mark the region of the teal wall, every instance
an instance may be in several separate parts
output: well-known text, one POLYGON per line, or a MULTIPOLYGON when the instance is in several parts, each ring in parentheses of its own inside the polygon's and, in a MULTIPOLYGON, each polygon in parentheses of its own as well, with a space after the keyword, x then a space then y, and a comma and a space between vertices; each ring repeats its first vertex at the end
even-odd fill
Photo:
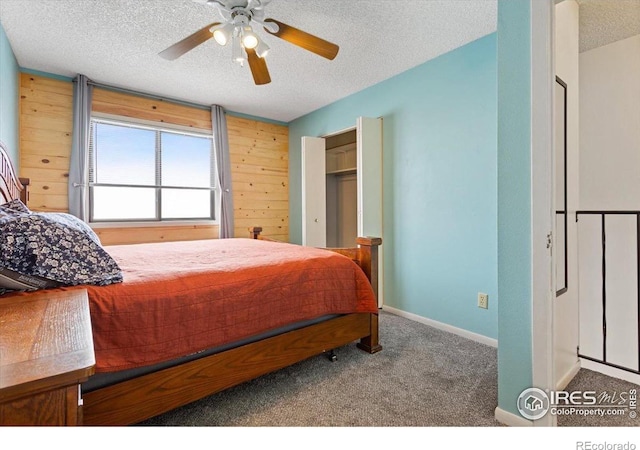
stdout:
POLYGON ((531 71, 530 0, 500 0, 498 6, 498 286, 500 296, 498 339, 500 344, 498 350, 498 361, 499 407, 504 410, 519 415, 516 405, 518 395, 525 389, 532 386, 532 330, 531 199, 531 71))
POLYGON ((10 153, 9 155, 16 166, 16 170, 19 170, 19 130, 18 126, 19 114, 19 68, 10 44, 4 30, 0 24, 0 141, 4 142, 8 148, 10 153))
POLYGON ((320 136, 355 126, 357 116, 383 117, 384 191, 385 304, 396 308, 493 338, 497 337, 498 300, 497 289, 497 88, 496 35, 492 34, 296 120, 290 123, 290 239, 296 243, 301 243, 301 136, 320 136), (477 292, 489 293, 489 310, 477 308, 477 292))

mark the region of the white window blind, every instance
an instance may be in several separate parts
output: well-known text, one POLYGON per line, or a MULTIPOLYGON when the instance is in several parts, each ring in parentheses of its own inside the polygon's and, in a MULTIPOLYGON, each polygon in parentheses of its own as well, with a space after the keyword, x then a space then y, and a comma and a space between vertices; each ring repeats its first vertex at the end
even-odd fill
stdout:
POLYGON ((215 220, 216 202, 216 183, 217 177, 212 135, 178 131, 163 127, 97 118, 92 118, 91 126, 89 156, 90 222, 170 221, 175 220, 215 220))

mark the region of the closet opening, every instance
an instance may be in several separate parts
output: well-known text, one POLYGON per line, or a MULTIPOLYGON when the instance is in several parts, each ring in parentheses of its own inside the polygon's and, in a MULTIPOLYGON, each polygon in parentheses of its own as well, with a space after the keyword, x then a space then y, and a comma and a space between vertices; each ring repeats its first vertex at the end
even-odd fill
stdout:
POLYGON ((357 134, 355 128, 325 138, 326 178, 326 241, 328 247, 351 247, 357 238, 358 228, 357 206, 358 202, 357 159, 357 134))

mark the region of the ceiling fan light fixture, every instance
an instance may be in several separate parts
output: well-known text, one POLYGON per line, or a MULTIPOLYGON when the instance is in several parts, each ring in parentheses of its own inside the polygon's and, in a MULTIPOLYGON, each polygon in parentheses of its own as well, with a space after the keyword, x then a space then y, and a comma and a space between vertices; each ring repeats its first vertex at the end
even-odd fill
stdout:
POLYGON ((232 44, 232 57, 233 61, 238 63, 242 66, 246 58, 244 49, 239 38, 234 38, 232 44))
POLYGON ((257 35, 253 31, 251 27, 244 27, 242 33, 242 44, 245 48, 252 49, 256 48, 259 44, 260 41, 257 35))
POLYGON ((222 46, 226 45, 232 36, 233 26, 232 24, 227 23, 218 25, 211 30, 213 32, 213 36, 217 43, 222 46))
POLYGON ((257 56, 261 57, 262 58, 266 57, 270 49, 270 47, 263 41, 261 39, 255 49, 257 56))

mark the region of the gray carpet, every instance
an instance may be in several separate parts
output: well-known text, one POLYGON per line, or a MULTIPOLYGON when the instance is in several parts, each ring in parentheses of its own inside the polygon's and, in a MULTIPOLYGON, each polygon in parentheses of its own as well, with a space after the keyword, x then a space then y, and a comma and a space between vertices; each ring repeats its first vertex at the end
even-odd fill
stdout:
MULTIPOLYGON (((565 389, 567 391, 574 392, 595 391, 597 396, 606 393, 613 399, 621 399, 621 395, 626 396, 630 390, 635 389, 640 395, 640 386, 626 381, 604 375, 598 372, 585 369, 581 369, 578 373, 565 389)), ((626 410, 624 415, 618 416, 581 415, 573 414, 562 416, 558 416, 558 426, 571 427, 600 427, 604 426, 615 427, 636 427, 640 426, 640 417, 631 418, 626 410)), ((638 410, 640 413, 640 404, 638 410)))
POLYGON ((336 349, 337 361, 332 363, 324 356, 318 356, 149 420, 140 425, 173 426, 363 426, 496 426, 500 424, 494 419, 494 410, 497 403, 497 354, 496 349, 382 311, 380 318, 380 341, 384 350, 371 356, 352 345, 336 349))
MULTIPOLYGON (((493 416, 497 402, 497 349, 385 312, 380 315, 380 339, 384 351, 373 355, 366 354, 352 344, 335 350, 339 360, 331 362, 324 356, 318 356, 138 424, 144 426, 288 427, 463 427, 489 427, 502 426, 493 416)), ((628 390, 631 384, 582 369, 567 390, 628 390)), ((564 416, 558 419, 559 426, 637 426, 636 422, 628 418, 564 416)))

